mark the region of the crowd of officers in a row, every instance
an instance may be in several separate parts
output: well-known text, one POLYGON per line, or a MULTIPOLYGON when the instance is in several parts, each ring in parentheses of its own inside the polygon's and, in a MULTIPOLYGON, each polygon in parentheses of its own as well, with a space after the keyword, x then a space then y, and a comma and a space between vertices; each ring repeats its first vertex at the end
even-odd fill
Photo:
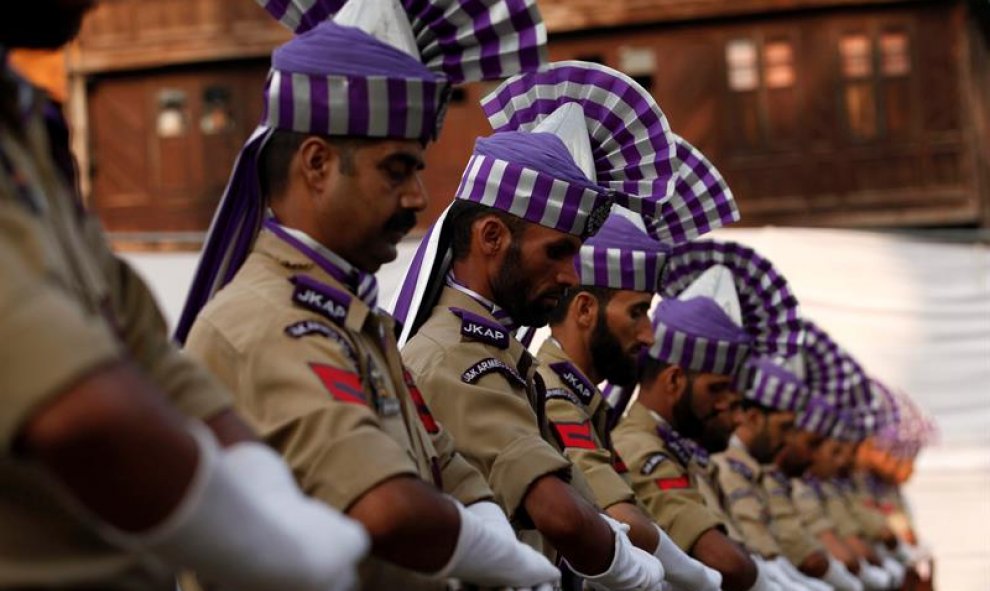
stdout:
MULTIPOLYGON (((546 33, 534 0, 258 0, 297 36, 274 52, 262 124, 244 147, 217 212, 174 341, 146 285, 111 249, 78 195, 67 129, 58 106, 5 65, 0 93, 0 390, 4 397, 0 467, 0 589, 174 589, 180 572, 184 588, 271 590, 504 588, 641 590, 930 589, 930 557, 919 548, 900 489, 928 432, 911 401, 869 381, 853 359, 800 314, 786 282, 768 261, 741 245, 691 240, 739 217, 730 190, 702 153, 674 133, 649 92, 615 69, 581 62, 545 63, 546 33), (509 77, 482 105, 496 133, 477 142, 454 201, 422 241, 389 312, 378 307, 375 271, 391 260, 427 202, 418 174, 455 82, 509 77), (551 330, 534 355, 523 343, 546 324, 551 330)), ((57 48, 72 39, 93 0, 39 0, 0 8, 0 48, 57 48)))

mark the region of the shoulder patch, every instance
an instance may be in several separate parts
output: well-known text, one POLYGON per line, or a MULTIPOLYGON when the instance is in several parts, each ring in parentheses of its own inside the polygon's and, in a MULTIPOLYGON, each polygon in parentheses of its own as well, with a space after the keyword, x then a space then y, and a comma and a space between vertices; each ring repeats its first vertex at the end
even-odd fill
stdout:
POLYGON ((666 454, 657 452, 646 458, 640 471, 643 476, 648 475, 655 471, 660 464, 669 458, 666 454))
POLYGON ((299 339, 307 336, 318 335, 333 341, 342 346, 351 360, 356 362, 357 357, 351 343, 336 330, 330 326, 321 322, 313 320, 303 320, 287 325, 284 329, 284 333, 291 338, 299 339))
POLYGON ((468 384, 473 384, 489 373, 496 372, 507 378, 510 383, 525 388, 527 385, 526 381, 518 372, 515 368, 496 358, 485 358, 473 365, 464 372, 461 377, 462 381, 468 384))
POLYGON ((666 425, 658 425, 657 432, 668 448, 682 465, 687 466, 691 460, 693 450, 688 442, 666 425))
POLYGON ((588 449, 593 450, 598 448, 592 436, 590 421, 583 421, 581 422, 550 422, 562 447, 567 448, 571 448, 588 449))
POLYGON ((751 481, 756 477, 752 469, 744 463, 738 460, 731 458, 727 458, 727 464, 731 469, 742 476, 746 479, 751 481))
POLYGON ((658 488, 663 491, 671 490, 686 489, 691 488, 689 476, 685 474, 677 477, 656 479, 655 483, 658 488))
POLYGON ((590 383, 572 363, 568 361, 563 361, 549 364, 549 368, 557 374, 568 388, 576 395, 583 405, 587 406, 592 402, 596 389, 594 385, 590 383))
POLYGON ((337 324, 344 324, 352 299, 350 294, 304 275, 295 275, 289 279, 295 286, 292 297, 293 302, 297 305, 321 315, 337 324))
POLYGON ((429 434, 435 434, 439 432, 439 427, 434 418, 420 391, 416 385, 408 369, 403 369, 403 376, 407 389, 414 404, 420 419, 429 434))
POLYGON ((557 399, 564 400, 577 406, 581 406, 581 402, 570 390, 562 388, 551 388, 546 391, 545 397, 548 399, 557 399))
POLYGON ((338 401, 346 403, 367 405, 367 399, 362 387, 360 379, 357 373, 320 363, 309 363, 310 367, 330 394, 338 401))
POLYGON ((463 337, 488 344, 500 349, 507 349, 509 345, 509 333, 502 325, 497 322, 460 308, 450 307, 450 311, 461 319, 461 333, 463 337))
POLYGON ((757 497, 756 493, 751 489, 747 487, 740 487, 730 492, 727 496, 729 501, 734 502, 746 498, 753 497, 757 497))

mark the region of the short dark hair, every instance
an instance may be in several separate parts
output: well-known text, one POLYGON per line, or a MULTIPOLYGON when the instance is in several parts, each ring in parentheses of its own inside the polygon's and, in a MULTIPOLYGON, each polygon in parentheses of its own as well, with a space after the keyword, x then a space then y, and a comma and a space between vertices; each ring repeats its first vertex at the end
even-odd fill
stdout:
POLYGON ((743 411, 755 408, 759 410, 765 415, 779 411, 777 409, 770 407, 748 398, 744 397, 741 402, 741 407, 743 411))
POLYGON ((258 175, 263 198, 268 202, 284 193, 288 184, 289 167, 292 159, 304 141, 314 135, 323 139, 339 150, 340 156, 339 170, 346 175, 354 175, 354 153, 361 147, 367 144, 369 140, 361 138, 328 136, 285 130, 277 130, 272 133, 258 157, 258 175))
POLYGON ((637 380, 640 385, 644 386, 648 386, 654 382, 659 376, 664 371, 673 365, 667 362, 658 360, 644 353, 640 355, 638 366, 638 376, 637 380))
POLYGON ((617 291, 609 288, 589 286, 577 286, 579 287, 569 288, 560 299, 557 306, 551 312, 549 318, 549 324, 552 326, 558 325, 565 320, 570 307, 577 295, 581 293, 587 293, 591 295, 598 301, 600 308, 600 314, 604 314, 604 309, 617 291))
POLYGON ((506 212, 475 202, 456 198, 447 214, 445 225, 452 230, 452 257, 454 261, 460 261, 467 257, 469 253, 474 222, 486 215, 494 215, 508 227, 511 236, 514 240, 521 235, 525 227, 525 222, 520 218, 506 212))

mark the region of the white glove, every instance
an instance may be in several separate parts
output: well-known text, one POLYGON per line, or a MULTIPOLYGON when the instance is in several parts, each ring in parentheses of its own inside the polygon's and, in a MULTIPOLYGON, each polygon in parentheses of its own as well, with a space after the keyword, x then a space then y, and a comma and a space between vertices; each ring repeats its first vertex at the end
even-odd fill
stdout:
POLYGON ((717 591, 721 589, 722 577, 720 573, 690 556, 674 543, 664 530, 655 524, 659 537, 659 543, 653 555, 660 560, 664 568, 666 580, 675 591, 717 591))
MULTIPOLYGON (((784 573, 776 563, 767 560, 757 555, 751 555, 752 560, 755 562, 759 570, 765 574, 775 584, 788 591, 795 586, 788 576, 784 573)), ((800 591, 804 591, 802 588, 800 591)))
POLYGON ((300 492, 283 460, 268 447, 257 443, 239 443, 221 452, 211 432, 203 424, 191 422, 188 429, 197 443, 199 455, 195 473, 182 501, 169 517, 150 531, 135 536, 110 529, 108 538, 127 547, 147 551, 172 565, 190 568, 205 580, 224 588, 245 591, 269 591, 287 589, 314 591, 341 591, 352 588, 356 580, 355 563, 367 553, 370 543, 368 536, 360 525, 325 505, 306 497, 300 492))
POLYGON ((614 554, 611 564, 605 572, 595 575, 582 574, 571 567, 578 576, 582 577, 591 589, 604 589, 614 591, 661 591, 664 578, 664 569, 660 562, 650 554, 632 545, 627 535, 629 527, 605 515, 600 515, 614 532, 614 554))
MULTIPOLYGON (((487 501, 480 501, 466 507, 467 511, 482 520, 484 525, 503 538, 514 543, 518 542, 515 532, 500 506, 493 502, 487 501)), ((505 587, 504 590, 519 591, 553 591, 556 587, 556 581, 544 583, 536 586, 512 587, 505 587)))
POLYGON ((822 581, 806 575, 797 569, 793 564, 783 556, 778 556, 773 560, 788 578, 793 581, 801 588, 811 591, 832 591, 832 587, 828 584, 822 581))
POLYGON ((867 590, 872 591, 885 591, 891 588, 891 577, 886 571, 862 560, 860 562, 860 571, 859 576, 867 590))
POLYGON ((848 570, 844 564, 833 557, 829 555, 829 565, 828 569, 822 579, 832 586, 837 591, 863 591, 864 588, 862 582, 853 574, 848 570))
POLYGON ((906 571, 905 567, 892 557, 888 555, 882 557, 882 568, 891 576, 891 588, 900 588, 903 584, 906 577, 906 571))
POLYGON ((761 561, 755 561, 757 569, 757 579, 748 591, 789 591, 780 586, 772 580, 761 561))
POLYGON ((545 584, 558 585, 562 574, 543 555, 515 539, 514 534, 507 537, 504 526, 494 525, 494 514, 489 507, 484 507, 470 511, 455 500, 451 499, 457 508, 460 516, 460 529, 455 549, 448 563, 435 575, 440 578, 450 577, 481 586, 523 588, 539 587, 545 584))

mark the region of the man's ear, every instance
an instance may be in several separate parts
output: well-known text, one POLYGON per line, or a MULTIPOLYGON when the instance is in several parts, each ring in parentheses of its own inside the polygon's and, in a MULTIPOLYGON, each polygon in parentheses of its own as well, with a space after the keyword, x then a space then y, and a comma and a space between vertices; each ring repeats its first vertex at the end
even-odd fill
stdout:
POLYGON ((592 294, 583 291, 576 294, 571 303, 570 313, 573 314, 576 321, 579 327, 586 330, 594 327, 597 322, 599 301, 592 294))
POLYGON ((487 257, 492 257, 497 256, 501 251, 507 247, 510 240, 510 233, 508 228, 496 215, 485 215, 474 222, 474 227, 472 233, 478 245, 479 251, 487 257))
POLYGON ((325 140, 317 136, 309 136, 301 144, 296 155, 296 161, 305 184, 311 195, 321 195, 325 193, 328 184, 331 180, 334 173, 338 170, 337 161, 340 155, 337 149, 325 140))
POLYGON ((687 376, 683 369, 677 365, 670 365, 662 371, 659 378, 666 392, 673 395, 673 399, 675 403, 679 401, 681 397, 686 394, 687 384, 687 376))

